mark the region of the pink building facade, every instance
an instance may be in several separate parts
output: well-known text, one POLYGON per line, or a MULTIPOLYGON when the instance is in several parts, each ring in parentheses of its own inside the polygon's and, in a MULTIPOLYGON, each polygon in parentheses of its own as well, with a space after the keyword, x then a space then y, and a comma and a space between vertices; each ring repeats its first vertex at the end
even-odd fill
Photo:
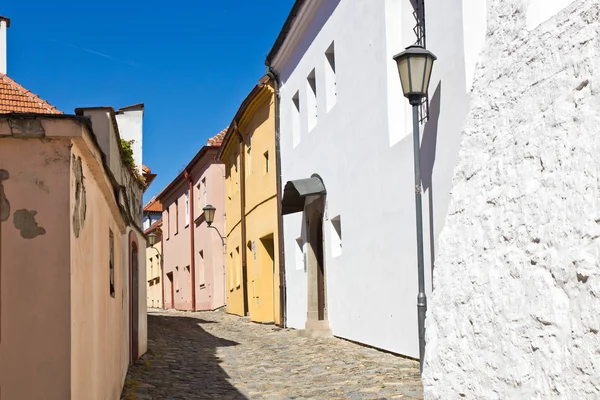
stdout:
POLYGON ((216 230, 208 227, 204 218, 203 207, 211 203, 216 209, 213 226, 223 233, 224 229, 224 168, 216 160, 224 130, 204 146, 186 167, 156 198, 163 204, 162 231, 164 303, 166 308, 196 311, 212 310, 225 306, 225 283, 224 248, 221 238, 216 230))

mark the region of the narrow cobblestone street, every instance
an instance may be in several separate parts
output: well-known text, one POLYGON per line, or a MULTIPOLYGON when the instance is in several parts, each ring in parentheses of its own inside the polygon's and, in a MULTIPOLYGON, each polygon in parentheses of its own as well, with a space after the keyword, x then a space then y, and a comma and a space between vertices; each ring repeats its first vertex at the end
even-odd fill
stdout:
POLYGON ((418 368, 418 363, 338 339, 312 339, 300 337, 295 331, 268 325, 255 324, 246 319, 219 312, 192 313, 153 310, 148 312, 149 352, 129 369, 122 398, 126 400, 169 399, 367 399, 420 399, 422 392, 418 368))

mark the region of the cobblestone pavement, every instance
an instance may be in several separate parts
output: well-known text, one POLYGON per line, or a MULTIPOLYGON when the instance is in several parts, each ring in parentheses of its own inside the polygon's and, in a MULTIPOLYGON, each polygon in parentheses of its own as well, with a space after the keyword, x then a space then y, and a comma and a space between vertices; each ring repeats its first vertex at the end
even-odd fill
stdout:
POLYGON ((149 339, 149 352, 129 368, 122 399, 129 400, 165 399, 171 400, 199 399, 420 399, 422 391, 419 375, 418 363, 338 339, 313 339, 300 337, 296 331, 253 323, 248 320, 218 311, 196 313, 155 310, 148 313, 149 339))

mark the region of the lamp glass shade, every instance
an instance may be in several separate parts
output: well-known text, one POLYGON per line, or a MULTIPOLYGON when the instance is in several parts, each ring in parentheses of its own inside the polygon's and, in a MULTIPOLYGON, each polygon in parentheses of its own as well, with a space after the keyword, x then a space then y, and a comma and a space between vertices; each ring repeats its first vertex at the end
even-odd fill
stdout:
POLYGON ((205 219, 206 221, 209 226, 213 223, 214 219, 215 210, 217 210, 212 205, 208 205, 203 208, 205 219))
POLYGON ((428 88, 432 70, 433 62, 437 59, 432 53, 420 46, 410 46, 403 52, 395 56, 394 59, 396 61, 404 95, 411 100, 418 100, 426 95, 428 88))
POLYGON ((156 233, 152 232, 149 234, 148 235, 148 243, 151 245, 149 246, 154 246, 156 243, 156 233))

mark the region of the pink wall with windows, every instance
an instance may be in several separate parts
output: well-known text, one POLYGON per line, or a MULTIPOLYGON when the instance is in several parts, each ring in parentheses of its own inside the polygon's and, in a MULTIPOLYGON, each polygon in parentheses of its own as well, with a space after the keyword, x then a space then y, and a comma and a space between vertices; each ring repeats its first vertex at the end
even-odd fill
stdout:
POLYGON ((222 165, 216 162, 216 156, 219 150, 218 146, 205 146, 185 169, 159 196, 163 206, 163 225, 164 297, 165 307, 181 310, 192 310, 192 290, 191 229, 194 229, 194 250, 196 311, 211 310, 221 307, 225 304, 224 287, 224 267, 223 248, 220 237, 214 229, 208 228, 204 220, 202 208, 207 204, 212 204, 216 209, 214 226, 222 233, 224 229, 224 170, 222 165), (186 176, 191 177, 192 189, 190 192, 190 181, 186 176))

